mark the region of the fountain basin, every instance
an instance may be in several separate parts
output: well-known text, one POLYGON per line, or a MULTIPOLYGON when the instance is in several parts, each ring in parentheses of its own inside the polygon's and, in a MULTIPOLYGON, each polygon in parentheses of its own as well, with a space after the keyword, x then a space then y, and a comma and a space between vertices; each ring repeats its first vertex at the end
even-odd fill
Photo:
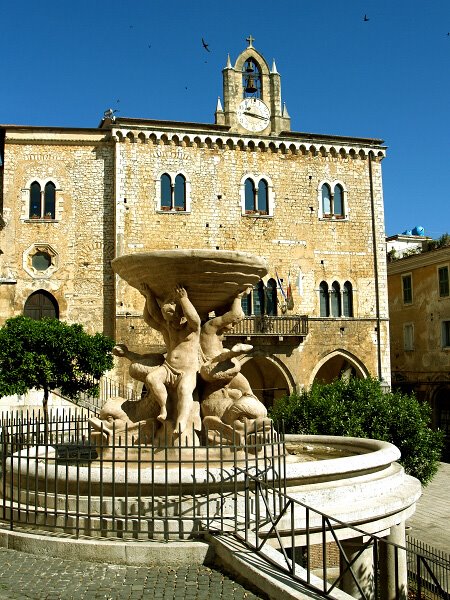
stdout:
MULTIPOLYGON (((291 454, 283 458, 277 443, 271 455, 230 457, 218 464, 214 461, 180 463, 162 468, 142 461, 139 468, 126 468, 123 462, 112 463, 95 461, 86 466, 57 463, 50 450, 41 447, 29 448, 26 455, 17 453, 6 461, 4 506, 8 517, 21 524, 35 514, 33 523, 38 529, 49 530, 63 528, 66 534, 81 532, 90 537, 116 537, 118 530, 134 539, 188 539, 213 519, 219 520, 223 528, 248 526, 245 520, 253 519, 256 509, 255 498, 246 506, 244 469, 254 474, 266 470, 268 481, 281 493, 285 477, 287 495, 336 519, 361 528, 368 533, 381 533, 409 517, 421 492, 420 482, 406 475, 397 461, 400 455, 399 450, 390 443, 375 440, 321 436, 286 436, 286 443, 315 448, 320 453, 329 448, 349 455, 319 460, 300 460, 291 454)), ((291 535, 292 517, 288 512, 278 524, 282 536, 301 545, 306 527, 306 509, 297 508, 295 518, 296 538, 291 535)), ((310 513, 308 519, 312 535, 321 522, 320 514, 310 513)), ((354 533, 342 526, 340 533, 341 537, 352 537, 354 533)), ((266 509, 259 503, 259 515, 266 509)))

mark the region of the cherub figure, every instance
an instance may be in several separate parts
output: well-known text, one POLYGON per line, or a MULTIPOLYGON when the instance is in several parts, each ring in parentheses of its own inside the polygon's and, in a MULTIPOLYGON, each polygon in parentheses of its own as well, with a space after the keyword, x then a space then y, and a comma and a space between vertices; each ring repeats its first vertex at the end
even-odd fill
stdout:
POLYGON ((159 404, 160 412, 156 419, 162 422, 167 419, 167 402, 170 390, 177 398, 176 406, 177 412, 174 433, 181 434, 186 427, 194 402, 193 395, 196 385, 196 377, 199 366, 199 343, 201 323, 199 315, 189 299, 186 291, 182 286, 177 286, 172 293, 162 301, 157 300, 148 286, 144 283, 140 290, 146 300, 143 316, 146 323, 162 333, 167 349, 167 354, 164 363, 149 372, 145 378, 145 385, 151 396, 159 404))
POLYGON ((235 344, 229 351, 223 347, 223 341, 226 333, 244 318, 241 303, 242 297, 250 292, 248 288, 236 296, 227 312, 211 319, 203 325, 200 336, 200 343, 204 362, 200 369, 201 376, 205 382, 202 401, 202 414, 205 419, 204 424, 208 427, 223 431, 231 431, 245 418, 245 426, 250 431, 252 427, 249 422, 256 419, 265 419, 267 411, 264 405, 256 398, 246 377, 240 373, 241 365, 238 357, 252 350, 252 346, 247 344, 235 344), (221 427, 216 427, 220 419, 222 423, 221 427))
POLYGON ((240 372, 241 366, 237 357, 252 350, 252 346, 247 344, 235 344, 230 351, 224 348, 223 343, 226 333, 232 330, 234 326, 245 317, 241 305, 241 298, 250 292, 250 288, 237 295, 228 311, 205 322, 201 329, 200 340, 203 362, 200 373, 205 381, 216 382, 221 386, 233 380, 233 387, 237 389, 243 394, 253 395, 248 381, 240 372))

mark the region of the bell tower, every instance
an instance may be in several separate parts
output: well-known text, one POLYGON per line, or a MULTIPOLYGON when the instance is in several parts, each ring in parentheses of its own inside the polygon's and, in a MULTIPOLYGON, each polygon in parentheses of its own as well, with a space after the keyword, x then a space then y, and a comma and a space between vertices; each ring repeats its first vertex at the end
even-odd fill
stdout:
POLYGON ((253 47, 254 38, 250 35, 247 39, 248 46, 238 57, 233 67, 229 55, 226 66, 223 70, 223 108, 219 98, 215 114, 215 123, 229 125, 232 130, 241 133, 265 135, 276 135, 283 131, 290 131, 290 118, 281 100, 281 78, 276 68, 275 60, 270 70, 265 58, 253 47))

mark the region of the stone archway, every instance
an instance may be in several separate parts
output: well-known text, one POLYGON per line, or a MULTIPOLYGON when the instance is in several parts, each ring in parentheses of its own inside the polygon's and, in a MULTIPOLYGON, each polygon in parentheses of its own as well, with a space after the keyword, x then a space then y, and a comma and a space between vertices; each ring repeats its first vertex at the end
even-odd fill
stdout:
POLYGON ((366 378, 369 374, 365 366, 353 355, 343 350, 336 350, 323 357, 316 367, 312 374, 310 383, 318 382, 326 384, 331 383, 337 379, 353 377, 362 378, 366 378))
POLYGON ((277 400, 293 391, 295 385, 292 377, 286 367, 274 359, 263 356, 253 356, 242 362, 241 372, 248 380, 254 393, 258 398, 267 408, 271 408, 277 400))
POLYGON ((44 318, 59 318, 59 308, 56 299, 48 292, 44 290, 38 290, 30 295, 25 302, 24 311, 24 316, 37 320, 44 318))

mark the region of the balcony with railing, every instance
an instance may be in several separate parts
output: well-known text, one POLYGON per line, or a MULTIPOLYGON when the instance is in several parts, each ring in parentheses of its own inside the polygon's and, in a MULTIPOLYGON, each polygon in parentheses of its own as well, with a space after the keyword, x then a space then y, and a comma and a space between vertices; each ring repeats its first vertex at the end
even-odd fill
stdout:
POLYGON ((308 317, 304 315, 280 316, 261 315, 257 316, 247 316, 235 326, 231 332, 227 333, 227 337, 234 336, 243 336, 247 337, 258 336, 277 336, 281 338, 288 337, 306 337, 308 330, 308 317))

